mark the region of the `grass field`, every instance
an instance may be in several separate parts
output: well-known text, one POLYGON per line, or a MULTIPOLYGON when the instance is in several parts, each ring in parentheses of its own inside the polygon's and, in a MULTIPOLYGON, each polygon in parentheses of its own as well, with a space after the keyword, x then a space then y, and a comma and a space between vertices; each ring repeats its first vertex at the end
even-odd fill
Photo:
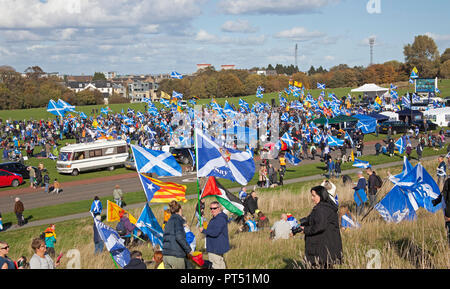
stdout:
MULTIPOLYGON (((336 269, 362 269, 376 265, 373 255, 368 254, 374 250, 379 254, 379 269, 430 269, 435 268, 450 269, 450 258, 444 226, 442 211, 432 214, 420 209, 416 221, 407 221, 397 224, 389 224, 384 222, 376 211, 372 211, 364 221, 358 220, 361 224, 361 229, 341 231, 343 244, 344 260, 342 265, 338 265, 336 269)), ((306 266, 303 261, 305 244, 301 234, 287 240, 270 241, 268 230, 251 233, 237 233, 238 226, 231 222, 229 229, 231 250, 224 256, 229 269, 271 269, 302 268, 306 266)), ((56 224, 57 239, 56 252, 64 252, 66 256, 62 261, 61 268, 73 268, 75 261, 79 260, 80 269, 115 269, 114 264, 107 252, 94 257, 92 220, 87 218, 63 222, 56 224), (75 255, 67 255, 73 248, 81 255, 79 259, 75 255)), ((281 213, 290 213, 298 219, 307 216, 313 208, 309 190, 320 182, 315 181, 283 186, 271 189, 257 190, 259 209, 269 217, 271 226, 279 218, 281 213)), ((31 240, 39 235, 46 227, 37 227, 1 233, 0 239, 6 241, 11 247, 9 256, 14 259, 24 255, 30 258, 32 254, 30 247, 31 240)), ((346 205, 353 211, 352 189, 343 185, 341 181, 335 180, 341 206, 346 205)), ((183 213, 188 223, 192 220, 195 201, 190 201, 183 205, 183 213)), ((141 251, 145 260, 152 260, 153 249, 145 244, 134 248, 141 251)), ((197 251, 204 251, 205 241, 193 224, 191 228, 197 239, 197 251)), ((379 200, 393 187, 388 181, 379 191, 379 200)), ((163 218, 162 205, 151 208, 159 221, 163 218)), ((434 170, 435 162, 423 162, 428 172, 434 170)), ((139 216, 141 209, 131 210, 133 216, 139 216)), ((385 171, 379 173, 383 179, 387 176, 385 171)), ((391 170, 396 174, 402 168, 391 170)), ((114 228, 116 223, 107 223, 114 228)))
MULTIPOLYGON (((45 119, 55 119, 55 116, 47 112, 45 108, 33 108, 35 109, 12 110, 0 111, 0 118, 6 120, 27 120, 32 119, 36 120, 45 119)), ((261 102, 268 102, 270 105, 273 98, 278 106, 279 104, 278 92, 264 94, 264 98, 260 99, 253 95, 246 96, 241 98, 251 104, 256 101, 261 102)), ((114 113, 121 112, 122 108, 126 112, 128 108, 143 112, 144 110, 144 103, 128 103, 126 104, 110 104, 109 107, 114 113)), ((326 96, 330 93, 334 93, 340 98, 348 95, 354 87, 346 87, 342 88, 325 89, 326 96)), ((450 79, 439 80, 438 86, 441 91, 441 97, 450 97, 450 79)), ((79 112, 83 112, 88 116, 93 116, 92 109, 97 109, 100 113, 100 108, 107 106, 103 105, 92 105, 90 106, 79 106, 75 108, 79 112)), ((239 106, 239 97, 233 98, 217 98, 216 101, 222 105, 227 101, 231 104, 234 104, 237 109, 239 106)), ((400 96, 408 92, 413 93, 415 88, 411 85, 403 87, 399 86, 398 92, 400 96)), ((321 90, 317 89, 308 90, 314 98, 318 98, 321 90)), ((211 99, 200 99, 197 103, 201 105, 209 103, 211 99)), ((292 96, 288 96, 288 102, 297 99, 292 96)), ((154 104, 159 108, 164 107, 159 103, 154 104)), ((359 94, 353 93, 354 98, 359 94)), ((389 88, 389 84, 383 86, 389 88)))

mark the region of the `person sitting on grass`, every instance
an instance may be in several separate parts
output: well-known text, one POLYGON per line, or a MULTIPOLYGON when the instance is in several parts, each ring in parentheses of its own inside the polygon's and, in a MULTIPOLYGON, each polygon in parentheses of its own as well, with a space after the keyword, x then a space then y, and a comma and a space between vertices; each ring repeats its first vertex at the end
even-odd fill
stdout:
POLYGON ((264 213, 259 210, 257 210, 254 212, 258 215, 257 216, 256 222, 258 229, 264 229, 269 227, 269 218, 263 214, 264 213))

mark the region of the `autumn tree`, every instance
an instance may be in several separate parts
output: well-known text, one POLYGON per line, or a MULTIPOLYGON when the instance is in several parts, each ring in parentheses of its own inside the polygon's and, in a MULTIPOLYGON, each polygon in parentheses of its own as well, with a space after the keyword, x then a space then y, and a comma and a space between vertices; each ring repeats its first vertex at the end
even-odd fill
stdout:
POLYGON ((405 62, 409 67, 410 71, 413 67, 417 67, 420 77, 429 78, 435 77, 438 73, 439 67, 440 55, 436 44, 434 40, 430 37, 426 35, 420 35, 415 37, 413 44, 409 44, 404 46, 404 50, 405 62))

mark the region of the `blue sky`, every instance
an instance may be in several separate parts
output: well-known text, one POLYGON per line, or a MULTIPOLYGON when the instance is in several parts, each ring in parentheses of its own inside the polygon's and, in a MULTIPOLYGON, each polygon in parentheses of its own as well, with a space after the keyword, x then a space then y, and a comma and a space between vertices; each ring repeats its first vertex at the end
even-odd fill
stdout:
POLYGON ((311 65, 328 68, 343 63, 353 66, 358 65, 367 66, 370 60, 368 38, 375 37, 374 62, 381 63, 391 60, 404 61, 403 46, 412 43, 415 35, 426 34, 435 39, 441 53, 450 46, 450 21, 447 15, 450 10, 450 1, 442 0, 421 1, 391 0, 371 0, 380 3, 380 13, 369 13, 367 9, 368 0, 164 0, 122 0, 118 1, 96 0, 0 0, 0 65, 10 65, 22 72, 30 65, 40 65, 45 71, 66 74, 92 74, 96 71, 115 71, 121 74, 144 74, 169 73, 174 70, 183 73, 195 73, 197 63, 210 63, 219 69, 221 64, 234 64, 238 68, 264 67, 270 64, 294 65, 294 45, 299 45, 298 62, 300 70, 307 71, 311 65))

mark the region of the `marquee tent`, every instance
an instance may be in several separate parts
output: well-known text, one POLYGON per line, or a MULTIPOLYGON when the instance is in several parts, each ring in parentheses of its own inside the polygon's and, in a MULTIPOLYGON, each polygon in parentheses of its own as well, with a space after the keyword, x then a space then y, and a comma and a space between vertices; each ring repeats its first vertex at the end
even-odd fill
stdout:
POLYGON ((371 83, 373 84, 365 84, 362 86, 358 88, 350 90, 352 91, 350 92, 359 93, 363 93, 363 94, 368 96, 369 97, 374 98, 377 96, 381 96, 385 94, 388 94, 389 90, 390 89, 386 88, 380 87, 375 84, 371 83))

